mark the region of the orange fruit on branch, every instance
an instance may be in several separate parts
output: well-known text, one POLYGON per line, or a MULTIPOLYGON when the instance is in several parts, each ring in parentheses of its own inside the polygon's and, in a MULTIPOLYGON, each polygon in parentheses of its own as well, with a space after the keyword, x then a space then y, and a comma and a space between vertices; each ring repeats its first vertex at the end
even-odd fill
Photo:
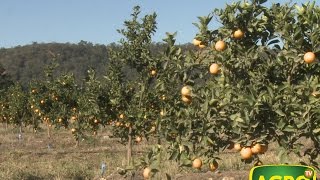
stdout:
POLYGON ((188 104, 190 104, 192 101, 192 97, 190 96, 182 96, 182 101, 188 104))
POLYGON ((316 58, 316 55, 312 52, 307 52, 306 54, 305 52, 304 59, 305 63, 309 64, 314 62, 316 58))
POLYGON ((251 158, 253 154, 251 148, 249 147, 243 147, 240 152, 240 153, 242 159, 247 160, 251 158))
POLYGON ((197 158, 193 160, 192 165, 193 168, 200 169, 202 167, 202 163, 201 159, 197 158))
POLYGON ((210 73, 215 75, 219 73, 220 69, 220 66, 216 63, 212 63, 214 64, 211 64, 209 69, 210 73))
POLYGON ((238 151, 239 152, 240 152, 242 148, 241 145, 242 144, 237 143, 235 144, 234 145, 234 150, 238 151))
POLYGON ((217 170, 218 166, 218 163, 215 161, 209 164, 209 168, 212 172, 213 171, 217 170))
POLYGON ((238 39, 242 39, 244 36, 244 32, 240 29, 236 30, 233 34, 233 38, 238 39))
POLYGON ((76 131, 75 127, 74 129, 73 127, 71 130, 72 133, 75 133, 76 131))
POLYGON ((136 140, 137 143, 140 143, 142 141, 142 137, 141 136, 137 136, 135 140, 136 140))
POLYGON ((155 76, 157 74, 156 70, 152 70, 151 73, 152 76, 155 76))
POLYGON ((195 46, 199 46, 201 43, 201 41, 196 39, 193 39, 193 43, 195 46))
POLYGON ((191 94, 191 90, 190 86, 184 86, 183 88, 182 86, 181 93, 183 96, 190 96, 191 94))
POLYGON ((253 153, 254 154, 258 154, 262 152, 262 148, 261 144, 257 143, 255 144, 251 147, 252 154, 253 153))
POLYGON ((206 47, 207 46, 203 43, 200 43, 199 45, 199 49, 200 47, 201 49, 206 47))
POLYGON ((151 170, 149 167, 146 167, 143 172, 143 175, 144 179, 149 179, 150 178, 151 170))
POLYGON ((215 49, 218 51, 224 51, 227 47, 226 43, 224 41, 220 40, 218 41, 217 41, 215 45, 215 49))

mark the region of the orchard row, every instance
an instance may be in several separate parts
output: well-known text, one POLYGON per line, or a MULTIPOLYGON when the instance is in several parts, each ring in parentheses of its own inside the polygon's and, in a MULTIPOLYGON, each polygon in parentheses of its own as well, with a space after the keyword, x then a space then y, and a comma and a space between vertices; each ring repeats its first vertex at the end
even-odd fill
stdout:
POLYGON ((318 58, 320 51, 319 23, 320 19, 320 8, 313 3, 306 4, 301 7, 297 6, 275 4, 270 7, 263 6, 264 0, 252 0, 251 4, 240 2, 227 5, 225 9, 216 9, 213 14, 199 18, 199 23, 194 23, 199 30, 192 43, 199 48, 195 51, 182 52, 175 44, 175 34, 168 33, 164 41, 168 45, 161 56, 153 54, 149 48, 152 36, 156 29, 156 14, 146 15, 139 20, 140 8, 135 6, 131 20, 125 21, 125 28, 118 31, 126 38, 120 40, 121 45, 116 49, 109 49, 110 60, 104 79, 97 79, 94 70, 88 70, 87 78, 82 82, 81 86, 76 84, 72 75, 53 76, 54 63, 46 69, 47 80, 31 82, 27 93, 18 85, 9 88, 1 100, 1 122, 24 125, 32 125, 36 129, 41 123, 54 128, 68 128, 78 140, 88 131, 96 134, 98 129, 111 124, 113 135, 121 139, 128 147, 128 164, 132 163, 131 158, 133 141, 147 140, 151 137, 157 139, 158 144, 140 164, 146 168, 144 174, 147 179, 152 171, 160 167, 156 160, 161 148, 166 149, 168 160, 178 161, 180 165, 201 168, 204 163, 213 171, 218 168, 219 153, 228 148, 240 151, 239 157, 245 162, 260 165, 259 154, 265 153, 269 143, 276 142, 287 153, 294 152, 300 156, 307 156, 310 161, 305 164, 320 167, 316 161, 320 153, 320 85, 319 81, 320 67, 318 58), (214 16, 223 26, 211 31, 208 26, 214 16), (306 139, 312 142, 312 146, 301 152, 301 139, 306 139))

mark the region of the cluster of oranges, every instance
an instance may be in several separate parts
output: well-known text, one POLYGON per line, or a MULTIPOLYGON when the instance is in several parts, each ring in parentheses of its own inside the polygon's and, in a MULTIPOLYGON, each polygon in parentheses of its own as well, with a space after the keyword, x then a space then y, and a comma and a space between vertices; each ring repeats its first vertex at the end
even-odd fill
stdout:
MULTIPOLYGON (((316 56, 314 52, 306 52, 304 55, 303 59, 305 63, 310 64, 316 61, 316 56)), ((217 51, 222 52, 222 51, 226 50, 227 46, 226 42, 222 40, 220 40, 216 42, 213 48, 214 49, 217 51)), ((243 38, 245 34, 244 33, 241 29, 237 29, 236 32, 235 30, 231 36, 231 37, 237 40, 239 40, 243 38)), ((215 63, 214 63, 210 65, 209 71, 210 73, 216 75, 214 74, 218 74, 220 70, 220 68, 219 64, 215 63)), ((200 40, 196 39, 194 39, 193 42, 194 45, 200 47, 198 48, 202 48, 206 47, 200 40)))
MULTIPOLYGON (((192 162, 192 167, 197 169, 201 169, 201 168, 203 164, 202 160, 199 158, 195 158, 192 162)), ((216 161, 212 161, 214 162, 209 163, 209 168, 212 172, 213 171, 217 170, 218 166, 219 166, 217 162, 216 161)))
POLYGON ((192 100, 191 93, 192 90, 190 86, 184 86, 183 88, 182 86, 181 93, 182 97, 182 101, 188 104, 190 104, 192 100))
POLYGON ((247 160, 251 159, 253 156, 254 155, 258 154, 262 154, 266 152, 268 148, 269 147, 265 144, 255 143, 253 145, 249 146, 242 146, 241 144, 237 143, 235 144, 234 145, 234 149, 239 152, 242 159, 247 160))

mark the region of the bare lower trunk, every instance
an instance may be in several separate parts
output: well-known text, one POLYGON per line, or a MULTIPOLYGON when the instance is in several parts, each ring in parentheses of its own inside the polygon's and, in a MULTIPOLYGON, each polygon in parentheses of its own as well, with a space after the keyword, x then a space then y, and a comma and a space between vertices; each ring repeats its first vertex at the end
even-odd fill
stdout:
POLYGON ((132 152, 132 134, 131 136, 132 132, 132 127, 129 127, 128 141, 127 152, 127 162, 128 166, 129 166, 131 162, 132 152))
POLYGON ((194 143, 193 141, 193 153, 197 152, 196 151, 195 141, 194 143))
POLYGON ((48 138, 50 141, 51 137, 51 128, 48 124, 47 127, 47 132, 48 138))
POLYGON ((19 132, 22 136, 22 120, 20 120, 20 123, 19 132))

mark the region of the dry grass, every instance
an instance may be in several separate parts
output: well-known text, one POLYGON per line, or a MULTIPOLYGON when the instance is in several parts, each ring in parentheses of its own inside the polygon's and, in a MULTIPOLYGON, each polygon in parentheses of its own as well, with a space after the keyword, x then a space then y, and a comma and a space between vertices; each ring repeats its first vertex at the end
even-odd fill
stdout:
MULTIPOLYGON (((89 138, 81 142, 79 147, 75 147, 75 141, 69 131, 63 130, 53 130, 53 139, 49 141, 45 130, 39 130, 36 134, 29 128, 24 128, 23 139, 19 141, 17 137, 18 133, 18 128, 10 127, 7 129, 0 127, 0 180, 13 179, 21 180, 24 179, 51 179, 55 180, 74 179, 100 179, 100 167, 102 162, 106 162, 107 168, 104 178, 109 179, 130 179, 121 177, 117 172, 117 168, 125 167, 126 161, 126 147, 115 140, 108 138, 109 133, 107 129, 98 132, 98 136, 89 138), (53 148, 46 147, 50 141, 53 148)), ((222 160, 219 163, 219 173, 214 173, 208 172, 208 168, 204 167, 201 171, 194 170, 190 168, 179 168, 177 163, 168 161, 161 162, 161 167, 160 172, 154 176, 154 179, 165 179, 165 173, 169 174, 176 179, 221 179, 226 176, 235 177, 238 179, 247 179, 249 170, 253 164, 245 164, 241 161, 238 153, 230 151, 219 154, 222 160)), ((280 162, 277 156, 278 150, 276 146, 270 146, 268 152, 260 157, 265 164, 277 164, 280 162)), ((145 141, 134 148, 134 159, 142 156, 143 152, 149 148, 151 143, 146 144, 145 141)), ((292 155, 286 160, 291 164, 296 164, 301 160, 292 155)), ((142 179, 141 175, 142 169, 135 172, 135 174, 132 179, 142 179)))

